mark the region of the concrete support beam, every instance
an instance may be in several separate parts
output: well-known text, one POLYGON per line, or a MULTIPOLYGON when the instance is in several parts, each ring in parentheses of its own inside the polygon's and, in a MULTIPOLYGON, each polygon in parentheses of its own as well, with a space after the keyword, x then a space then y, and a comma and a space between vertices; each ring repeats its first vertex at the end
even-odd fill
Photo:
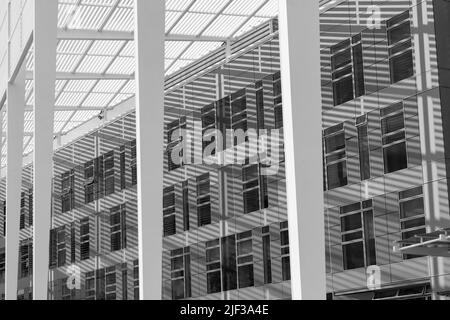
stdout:
POLYGON ((23 145, 24 125, 25 91, 25 66, 23 64, 16 76, 14 83, 9 83, 7 90, 7 115, 6 120, 8 124, 7 129, 7 173, 6 196, 7 211, 6 220, 6 264, 5 287, 5 296, 6 300, 17 300, 18 282, 19 237, 21 201, 23 145))
POLYGON ((163 207, 162 199, 163 195, 163 143, 164 121, 164 52, 165 12, 165 0, 150 1, 146 0, 135 0, 136 44, 136 82, 137 150, 138 184, 139 261, 140 281, 140 300, 160 300, 162 296, 162 267, 163 207))
POLYGON ((33 249, 34 258, 33 271, 33 296, 35 300, 48 300, 49 248, 49 239, 52 204, 53 146, 53 139, 54 117, 56 60, 58 5, 58 0, 34 0, 34 12, 35 16, 34 27, 34 88, 35 96, 34 129, 35 144, 34 151, 34 222, 33 237, 34 242, 33 249))
POLYGON ((279 16, 282 82, 283 96, 286 163, 287 201, 290 241, 292 289, 292 299, 297 300, 326 299, 326 274, 325 259, 324 210, 322 154, 322 119, 320 65, 320 47, 319 4, 317 0, 279 0, 279 16))

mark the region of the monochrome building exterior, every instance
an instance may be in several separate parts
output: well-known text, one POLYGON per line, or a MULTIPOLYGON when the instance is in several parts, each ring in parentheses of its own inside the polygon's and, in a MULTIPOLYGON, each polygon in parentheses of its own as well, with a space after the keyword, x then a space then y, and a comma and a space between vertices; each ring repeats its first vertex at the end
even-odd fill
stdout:
POLYGON ((449 270, 445 259, 404 255, 393 250, 396 243, 449 226, 448 141, 448 32, 449 2, 436 0, 432 1, 346 1, 321 15, 322 73, 325 184, 327 274, 328 292, 336 299, 442 299, 447 295, 449 270))
MULTIPOLYGON (((450 267, 445 258, 409 255, 393 250, 399 242, 450 226, 449 180, 450 116, 447 106, 450 102, 449 59, 450 2, 443 0, 403 0, 379 1, 345 0, 321 7, 320 25, 323 150, 323 172, 324 212, 315 212, 325 218, 325 248, 316 247, 326 255, 326 298, 335 300, 445 299, 450 289, 450 267)), ((162 208, 155 206, 148 214, 160 216, 162 223, 162 298, 166 300, 197 299, 256 300, 293 298, 290 240, 284 126, 279 22, 277 18, 267 18, 255 28, 221 44, 205 56, 166 77, 164 111, 164 181, 161 187, 162 208), (243 132, 254 131, 259 139, 268 138, 269 146, 265 153, 250 157, 250 137, 240 140, 229 134, 230 130, 243 132), (216 160, 209 164, 203 156, 208 149, 216 160), (239 156, 244 162, 226 161, 239 156), (277 169, 267 174, 268 167, 277 169)), ((120 91, 112 98, 118 111, 112 116, 108 108, 86 111, 92 119, 79 127, 83 134, 61 142, 61 136, 56 137, 53 161, 48 298, 52 300, 136 300, 140 298, 139 183, 137 118, 134 79, 118 79, 92 80, 88 95, 102 96, 107 89, 116 86, 120 91)), ((33 164, 30 160, 22 171, 18 273, 18 299, 33 299, 33 164)), ((5 251, 7 204, 6 179, 2 176, 0 183, 0 293, 4 299, 5 251)), ((117 58, 124 64, 133 53, 131 41, 123 41, 118 54, 101 74, 121 73, 117 58)), ((72 79, 61 85, 59 96, 74 97, 84 91, 85 79, 72 79)), ((58 54, 63 57, 74 43, 58 46, 58 54)), ((97 57, 94 40, 88 55, 97 57)), ((33 58, 29 54, 24 60, 31 66, 33 58)), ((112 39, 108 48, 117 47, 112 39)))

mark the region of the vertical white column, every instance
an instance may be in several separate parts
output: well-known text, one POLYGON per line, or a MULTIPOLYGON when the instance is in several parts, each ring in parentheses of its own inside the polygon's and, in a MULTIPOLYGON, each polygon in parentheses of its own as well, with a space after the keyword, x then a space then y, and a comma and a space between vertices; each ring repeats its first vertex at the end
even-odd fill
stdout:
POLYGON ((292 298, 296 300, 308 300, 317 299, 321 300, 326 298, 326 286, 324 212, 322 153, 322 119, 320 73, 320 41, 319 2, 315 0, 279 0, 279 19, 284 120, 286 162, 287 202, 290 239, 292 298))
POLYGON ((138 202, 139 248, 140 294, 140 300, 160 300, 162 296, 162 254, 163 220, 162 216, 163 178, 163 144, 164 122, 164 70, 165 0, 135 0, 135 21, 136 25, 135 36, 136 71, 137 154, 138 178, 138 202))
POLYGON ((48 294, 49 250, 49 239, 51 211, 53 164, 53 144, 56 62, 58 0, 34 0, 34 7, 34 91, 35 95, 34 114, 34 137, 35 141, 34 150, 34 213, 33 252, 34 256, 33 271, 33 296, 35 300, 47 300, 48 294))
POLYGON ((22 176, 23 150, 24 122, 25 100, 25 66, 23 64, 14 82, 8 84, 7 95, 7 171, 6 198, 7 211, 6 220, 6 257, 5 296, 6 300, 17 300, 19 245, 20 211, 22 176))

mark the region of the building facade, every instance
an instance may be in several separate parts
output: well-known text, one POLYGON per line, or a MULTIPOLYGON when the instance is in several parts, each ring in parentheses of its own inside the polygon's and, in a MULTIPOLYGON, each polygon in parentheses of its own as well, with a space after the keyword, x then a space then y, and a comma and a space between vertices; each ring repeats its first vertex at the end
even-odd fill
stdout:
POLYGON ((402 255, 393 251, 396 242, 449 226, 448 179, 448 75, 448 30, 449 4, 445 1, 345 1, 321 16, 323 116, 324 138, 324 156, 327 238, 327 263, 328 290, 335 299, 444 299, 448 290, 448 265, 446 259, 402 255))
MULTIPOLYGON (((448 290, 449 266, 445 259, 402 255, 394 252, 395 242, 450 226, 448 171, 449 127, 447 105, 450 101, 448 71, 450 67, 448 38, 450 6, 445 0, 422 0, 371 1, 347 0, 321 13, 321 28, 325 217, 328 298, 336 299, 444 299, 448 290)), ((279 159, 270 163, 278 169, 271 175, 263 175, 268 155, 249 159, 241 147, 249 147, 248 140, 238 141, 227 135, 222 140, 213 134, 230 130, 269 130, 283 132, 279 47, 276 21, 271 21, 245 35, 232 44, 219 49, 166 80, 163 207, 147 214, 162 214, 164 220, 163 299, 290 299, 290 270, 285 178, 282 139, 275 141, 280 146, 279 159), (223 160, 208 165, 202 155, 213 142, 212 154, 223 160), (230 154, 244 157, 242 163, 222 161, 230 154), (201 144, 190 141, 186 135, 201 133, 201 144), (173 154, 178 155, 182 162, 174 161, 173 154)), ((137 227, 135 115, 131 112, 99 129, 56 151, 54 159, 54 190, 49 265, 51 277, 49 289, 51 299, 93 299, 130 300, 139 298, 138 246, 137 227)), ((31 166, 24 169, 19 264, 19 298, 30 299, 32 203, 31 166)), ((5 185, 4 180, 0 184, 0 234, 4 235, 5 185)), ((0 248, 0 281, 4 274, 4 254, 0 248)))

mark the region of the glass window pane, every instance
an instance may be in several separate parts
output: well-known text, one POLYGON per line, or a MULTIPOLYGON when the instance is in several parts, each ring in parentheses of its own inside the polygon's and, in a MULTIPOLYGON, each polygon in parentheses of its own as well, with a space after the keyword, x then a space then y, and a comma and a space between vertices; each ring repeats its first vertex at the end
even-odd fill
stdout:
POLYGON ((407 156, 406 143, 400 143, 395 145, 385 148, 383 152, 384 156, 384 160, 385 172, 386 174, 394 172, 408 168, 407 160, 407 156))
POLYGON ((348 245, 343 245, 343 249, 344 269, 347 270, 354 269, 363 267, 365 266, 364 257, 364 249, 363 242, 356 242, 358 243, 346 244, 348 245))
POLYGON ((334 103, 335 106, 337 106, 354 99, 353 82, 353 80, 352 76, 349 76, 333 83, 334 103))
POLYGON ((342 232, 352 231, 353 230, 362 228, 362 225, 361 214, 359 213, 356 214, 344 217, 341 218, 341 228, 342 232))
POLYGON ((239 277, 239 288, 245 288, 254 286, 254 274, 253 265, 251 264, 249 265, 239 267, 238 273, 239 277))
POLYGON ((326 150, 326 154, 330 153, 346 148, 345 133, 339 133, 341 134, 334 135, 330 137, 325 138, 326 150))
POLYGON ((413 58, 413 54, 411 49, 402 54, 396 56, 390 59, 391 77, 391 82, 396 83, 403 80, 408 78, 414 75, 413 58))
POLYGON ((328 185, 328 189, 330 190, 341 187, 347 185, 347 173, 346 164, 345 162, 341 162, 331 165, 330 164, 327 168, 328 185))
POLYGON ((410 218, 422 215, 424 215, 424 203, 423 198, 417 198, 419 199, 415 199, 401 203, 400 206, 400 210, 401 218, 403 219, 410 218))
POLYGON ((384 134, 388 134, 405 128, 405 123, 404 116, 403 112, 398 114, 394 115, 382 120, 382 133, 384 134))
POLYGON ((207 274, 207 293, 210 294, 221 292, 221 284, 220 271, 216 272, 212 272, 207 274))
POLYGON ((173 300, 183 299, 184 297, 184 281, 183 279, 180 279, 172 281, 172 296, 173 300))
POLYGON ((389 45, 392 45, 397 43, 403 40, 411 37, 411 28, 409 20, 404 23, 388 30, 388 35, 389 45))

